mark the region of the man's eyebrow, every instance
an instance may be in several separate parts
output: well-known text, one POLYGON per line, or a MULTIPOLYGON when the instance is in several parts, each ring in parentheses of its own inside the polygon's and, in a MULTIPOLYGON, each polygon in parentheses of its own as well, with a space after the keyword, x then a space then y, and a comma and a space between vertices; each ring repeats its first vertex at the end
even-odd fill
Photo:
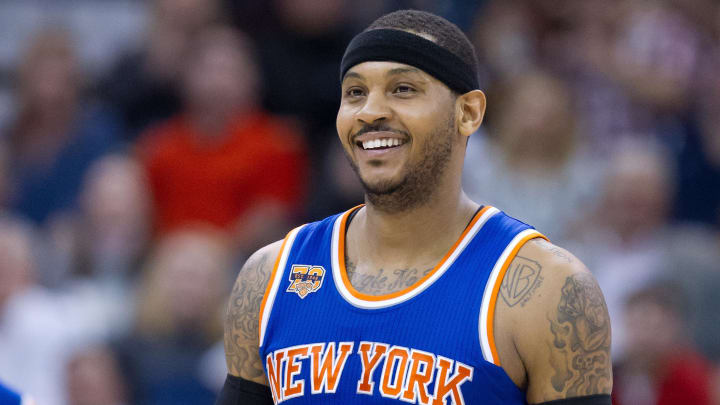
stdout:
POLYGON ((346 73, 343 79, 343 83, 346 79, 350 78, 354 78, 361 79, 365 78, 363 76, 356 72, 351 71, 346 73))

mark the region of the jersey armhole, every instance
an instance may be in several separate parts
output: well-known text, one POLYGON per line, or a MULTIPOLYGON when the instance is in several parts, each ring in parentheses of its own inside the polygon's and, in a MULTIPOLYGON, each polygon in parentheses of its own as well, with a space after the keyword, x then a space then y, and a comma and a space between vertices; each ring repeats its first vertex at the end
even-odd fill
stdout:
POLYGON ((483 295, 479 319, 479 337, 483 358, 487 361, 500 367, 501 366, 496 347, 494 335, 494 325, 495 309, 499 292, 503 279, 508 268, 522 246, 529 241, 536 238, 549 239, 534 229, 527 229, 517 234, 506 247, 494 266, 487 281, 483 295))
POLYGON ((264 293, 261 305, 258 319, 259 325, 259 347, 263 346, 266 329, 275 299, 287 262, 288 257, 293 245, 295 239, 298 233, 304 225, 296 228, 289 232, 283 241, 277 257, 269 280, 264 293))

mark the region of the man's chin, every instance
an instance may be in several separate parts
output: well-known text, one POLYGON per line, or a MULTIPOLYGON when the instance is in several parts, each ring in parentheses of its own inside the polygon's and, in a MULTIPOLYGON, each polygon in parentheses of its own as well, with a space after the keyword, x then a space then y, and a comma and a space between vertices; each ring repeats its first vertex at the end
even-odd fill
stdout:
POLYGON ((365 191, 367 194, 382 195, 392 194, 400 188, 404 182, 404 180, 400 180, 400 181, 392 179, 382 180, 373 179, 372 181, 367 181, 361 178, 360 179, 365 191))

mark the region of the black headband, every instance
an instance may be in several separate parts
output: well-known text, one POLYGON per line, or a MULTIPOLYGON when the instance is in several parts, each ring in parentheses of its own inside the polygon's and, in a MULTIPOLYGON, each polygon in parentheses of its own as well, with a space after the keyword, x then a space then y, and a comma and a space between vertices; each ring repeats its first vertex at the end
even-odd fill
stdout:
POLYGON ((360 63, 368 61, 392 61, 407 64, 421 69, 447 85, 451 89, 463 94, 474 89, 479 89, 478 77, 476 67, 470 66, 455 54, 431 41, 420 36, 405 31, 393 29, 374 29, 359 34, 351 41, 346 50, 341 63, 341 81, 350 68, 360 63))

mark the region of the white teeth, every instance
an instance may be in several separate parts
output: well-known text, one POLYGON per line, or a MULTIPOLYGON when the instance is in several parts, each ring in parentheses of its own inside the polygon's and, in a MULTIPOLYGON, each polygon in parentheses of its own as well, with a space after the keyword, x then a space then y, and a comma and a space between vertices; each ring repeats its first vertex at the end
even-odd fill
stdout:
POLYGON ((374 149, 382 147, 391 147, 398 146, 402 144, 401 140, 396 138, 386 138, 382 139, 378 139, 363 141, 362 144, 363 149, 367 150, 370 149, 374 149))

